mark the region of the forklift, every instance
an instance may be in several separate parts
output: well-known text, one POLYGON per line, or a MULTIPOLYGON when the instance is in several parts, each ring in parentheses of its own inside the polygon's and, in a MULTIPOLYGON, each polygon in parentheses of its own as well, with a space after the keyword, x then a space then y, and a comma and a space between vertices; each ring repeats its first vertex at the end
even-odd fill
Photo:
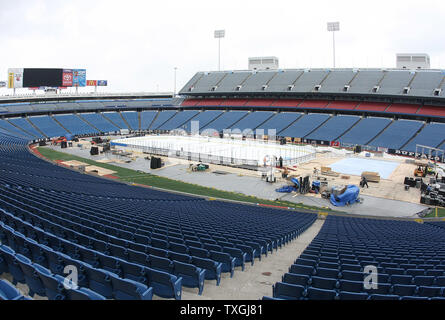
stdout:
POLYGON ((417 168, 416 170, 415 168, 414 175, 416 177, 425 177, 428 175, 434 175, 435 173, 434 168, 433 168, 428 164, 419 164, 417 168))

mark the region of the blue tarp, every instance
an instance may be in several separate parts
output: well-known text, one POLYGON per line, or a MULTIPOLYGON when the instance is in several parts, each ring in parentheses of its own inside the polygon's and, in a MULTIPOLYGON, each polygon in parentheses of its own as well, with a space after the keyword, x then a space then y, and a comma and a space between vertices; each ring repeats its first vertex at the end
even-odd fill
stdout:
POLYGON ((294 186, 298 188, 300 187, 299 179, 295 178, 292 178, 291 181, 292 182, 296 185, 294 186))
POLYGON ((348 185, 345 192, 342 194, 335 197, 334 194, 331 194, 331 203, 335 206, 342 207, 346 205, 354 204, 354 203, 358 202, 358 198, 360 191, 359 187, 354 185, 348 185))
POLYGON ((279 189, 276 189, 276 192, 283 193, 288 193, 295 192, 298 190, 295 187, 291 186, 285 186, 279 189))

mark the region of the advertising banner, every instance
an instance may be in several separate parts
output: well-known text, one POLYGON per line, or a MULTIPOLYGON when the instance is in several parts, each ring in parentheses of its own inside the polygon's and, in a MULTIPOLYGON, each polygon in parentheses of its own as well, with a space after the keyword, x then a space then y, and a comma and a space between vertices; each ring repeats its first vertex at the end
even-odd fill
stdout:
POLYGON ((63 75, 62 86, 65 87, 72 87, 73 85, 73 70, 65 69, 63 71, 63 75))
POLYGON ((95 80, 87 80, 86 83, 87 86, 97 86, 97 81, 95 80))
POLYGON ((0 81, 0 88, 3 88, 7 86, 7 82, 4 81, 0 81))
POLYGON ((86 82, 86 69, 74 69, 73 72, 73 86, 76 87, 84 87, 87 85, 86 82))
POLYGON ((97 82, 97 86, 106 86, 108 85, 107 80, 98 80, 97 82))
POLYGON ((8 70, 8 88, 23 88, 23 77, 24 69, 22 68, 11 68, 9 69, 8 70))

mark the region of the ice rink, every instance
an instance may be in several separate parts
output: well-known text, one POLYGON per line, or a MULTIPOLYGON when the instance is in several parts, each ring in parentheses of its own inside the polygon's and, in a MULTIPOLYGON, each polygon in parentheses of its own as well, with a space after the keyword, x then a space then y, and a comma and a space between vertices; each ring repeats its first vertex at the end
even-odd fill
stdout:
POLYGON ((400 164, 396 162, 366 159, 356 158, 347 158, 335 163, 330 166, 332 170, 339 173, 352 175, 361 176, 362 172, 366 171, 371 172, 378 172, 381 178, 388 179, 392 173, 400 164))
POLYGON ((268 165, 272 164, 274 156, 278 159, 282 157, 284 161, 284 165, 292 165, 311 160, 315 158, 315 149, 311 146, 281 145, 279 143, 256 140, 237 140, 195 136, 147 136, 143 137, 135 137, 124 139, 120 139, 112 141, 111 145, 123 150, 133 150, 184 158, 191 154, 195 159, 198 154, 200 159, 206 159, 230 161, 231 163, 256 165, 261 166, 265 163, 268 165))

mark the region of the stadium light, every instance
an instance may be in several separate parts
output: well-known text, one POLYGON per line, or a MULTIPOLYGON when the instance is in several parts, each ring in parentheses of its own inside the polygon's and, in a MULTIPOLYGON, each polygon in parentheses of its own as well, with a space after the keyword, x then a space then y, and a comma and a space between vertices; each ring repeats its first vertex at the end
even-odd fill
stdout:
POLYGON ((340 23, 338 22, 328 22, 327 24, 327 28, 329 32, 332 32, 333 36, 333 65, 335 69, 336 63, 335 44, 335 33, 336 31, 340 31, 340 23))
POLYGON ((220 71, 221 70, 220 65, 220 60, 221 62, 220 56, 221 58, 221 45, 220 45, 222 37, 223 38, 225 38, 225 30, 215 30, 214 34, 214 38, 217 39, 218 39, 218 71, 220 71))
POLYGON ((177 69, 179 68, 175 67, 174 68, 174 97, 176 97, 176 85, 177 73, 177 69))

